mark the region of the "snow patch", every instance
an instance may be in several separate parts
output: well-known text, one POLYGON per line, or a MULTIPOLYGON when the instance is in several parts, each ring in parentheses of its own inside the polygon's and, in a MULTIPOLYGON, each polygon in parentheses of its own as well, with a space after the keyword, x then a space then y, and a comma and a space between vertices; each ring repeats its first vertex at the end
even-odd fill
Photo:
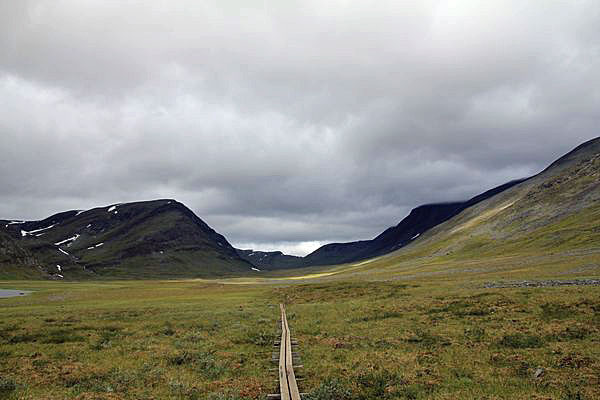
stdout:
POLYGON ((17 224, 22 224, 25 222, 23 221, 11 221, 4 226, 7 227, 10 225, 17 224))
POLYGON ((86 228, 89 228, 93 225, 91 223, 87 225, 86 228))
POLYGON ((253 271, 257 271, 260 272, 260 269, 259 269, 253 267, 251 268, 253 271))
POLYGON ((60 274, 57 274, 55 275, 62 279, 64 278, 64 276, 60 274))
POLYGON ((100 243, 99 243, 93 246, 88 247, 87 250, 89 250, 100 247, 105 244, 104 243, 104 242, 100 243))
POLYGON ((59 272, 62 272, 62 268, 58 263, 56 266, 59 272))
POLYGON ((87 210, 78 210, 76 214, 74 215, 77 216, 85 212, 87 210))
POLYGON ((53 243, 57 246, 59 246, 63 244, 68 243, 67 246, 70 246, 73 241, 77 240, 80 236, 79 234, 75 234, 74 236, 63 240, 59 242, 53 243))
POLYGON ((417 233, 416 235, 411 238, 411 240, 413 240, 419 237, 420 235, 420 233, 417 233))
POLYGON ((116 205, 109 207, 107 211, 110 213, 110 212, 114 211, 117 207, 116 205))
POLYGON ((22 237, 44 231, 52 228, 57 225, 56 223, 47 227, 34 230, 30 231, 21 230, 21 233, 22 237))
POLYGON ((59 251, 64 254, 68 256, 70 255, 69 253, 60 248, 58 248, 59 251))

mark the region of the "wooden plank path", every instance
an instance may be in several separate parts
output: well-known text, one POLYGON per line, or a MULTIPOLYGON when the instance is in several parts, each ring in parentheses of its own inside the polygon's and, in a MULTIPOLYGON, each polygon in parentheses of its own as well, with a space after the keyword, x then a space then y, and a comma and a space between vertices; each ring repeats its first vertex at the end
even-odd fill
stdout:
POLYGON ((279 358, 279 366, 278 370, 279 374, 280 400, 301 400, 301 396, 297 384, 293 366, 292 342, 284 304, 280 304, 281 318, 281 336, 279 358))

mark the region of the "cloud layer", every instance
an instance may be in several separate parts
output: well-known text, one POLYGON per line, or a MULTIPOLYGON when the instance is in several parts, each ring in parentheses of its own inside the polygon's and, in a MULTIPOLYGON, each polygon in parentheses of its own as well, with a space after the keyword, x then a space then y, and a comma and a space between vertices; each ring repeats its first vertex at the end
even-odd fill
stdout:
POLYGON ((599 135, 600 113, 600 3, 593 1, 564 2, 542 1, 457 2, 421 1, 388 2, 306 1, 264 1, 252 8, 247 1, 136 1, 0 0, 0 217, 40 218, 61 210, 160 197, 175 198, 183 202, 236 245, 264 249, 281 248, 302 255, 324 242, 370 238, 402 219, 410 209, 422 203, 464 199, 509 180, 533 174, 581 142, 599 135))

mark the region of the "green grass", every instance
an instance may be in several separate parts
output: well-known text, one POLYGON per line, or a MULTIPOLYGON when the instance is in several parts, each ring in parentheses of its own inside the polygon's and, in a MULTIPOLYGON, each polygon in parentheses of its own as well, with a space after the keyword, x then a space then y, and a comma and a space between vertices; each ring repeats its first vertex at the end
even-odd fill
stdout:
POLYGON ((466 284, 463 276, 454 280, 415 279, 399 282, 335 281, 281 286, 263 285, 226 285, 196 281, 166 281, 78 283, 50 282, 5 282, 0 286, 36 290, 31 296, 2 300, 3 316, 0 326, 0 399, 262 399, 268 393, 277 392, 276 376, 270 371, 273 342, 277 337, 278 302, 288 303, 288 319, 295 338, 299 339, 303 365, 301 390, 310 393, 310 399, 460 399, 599 398, 600 324, 600 300, 595 287, 488 289, 466 284), (536 368, 544 368, 543 377, 533 378, 536 368))
POLYGON ((278 316, 263 292, 249 288, 230 288, 191 281, 175 282, 126 282, 68 284, 59 282, 10 282, 12 286, 28 287, 39 291, 25 298, 2 300, 3 316, 0 326, 0 374, 6 393, 1 398, 51 399, 58 398, 125 398, 130 399, 159 398, 163 399, 195 398, 230 393, 248 398, 256 398, 269 392, 263 383, 269 381, 270 355, 278 316))

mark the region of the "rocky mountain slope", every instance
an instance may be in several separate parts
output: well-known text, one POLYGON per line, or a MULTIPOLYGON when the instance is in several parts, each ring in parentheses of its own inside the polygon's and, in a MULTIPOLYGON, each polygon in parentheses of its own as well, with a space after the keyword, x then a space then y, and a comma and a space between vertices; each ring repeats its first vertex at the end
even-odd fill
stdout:
POLYGON ((105 206, 84 211, 70 211, 59 213, 39 221, 0 220, 0 277, 28 276, 49 277, 56 279, 77 279, 93 277, 128 278, 192 277, 215 276, 251 272, 252 265, 240 258, 235 250, 224 237, 216 232, 181 203, 173 200, 158 200, 105 206))

